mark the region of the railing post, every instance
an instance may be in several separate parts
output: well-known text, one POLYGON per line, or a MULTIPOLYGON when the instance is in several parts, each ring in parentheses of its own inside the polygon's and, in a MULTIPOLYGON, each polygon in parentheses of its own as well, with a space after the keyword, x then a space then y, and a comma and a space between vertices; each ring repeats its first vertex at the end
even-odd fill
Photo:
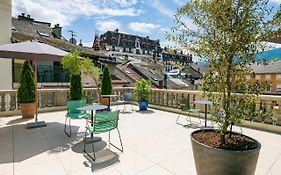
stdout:
POLYGON ((5 99, 6 93, 2 93, 0 94, 1 96, 1 111, 6 111, 6 104, 5 99))
POLYGON ((10 92, 10 111, 13 110, 14 110, 18 107, 15 105, 17 105, 16 101, 17 103, 16 98, 16 92, 12 92, 11 94, 10 92))

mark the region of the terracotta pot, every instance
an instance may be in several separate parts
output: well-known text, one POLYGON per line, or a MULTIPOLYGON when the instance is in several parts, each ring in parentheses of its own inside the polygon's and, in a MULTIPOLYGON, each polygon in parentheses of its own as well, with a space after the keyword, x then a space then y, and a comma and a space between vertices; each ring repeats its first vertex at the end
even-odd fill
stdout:
MULTIPOLYGON (((204 130, 198 130, 191 133, 191 139, 194 158, 196 167, 197 175, 254 175, 259 154, 261 146, 259 142, 249 137, 247 137, 253 140, 257 142, 258 148, 253 150, 239 151, 227 150, 212 148, 197 141, 193 139, 192 135, 197 132, 201 132, 204 130)), ((213 130, 211 129, 204 129, 207 130, 213 130)))
POLYGON ((102 98, 101 99, 100 103, 103 105, 105 105, 109 106, 110 105, 109 102, 110 98, 106 98, 108 97, 104 98, 106 97, 102 98))
POLYGON ((33 118, 35 114, 36 110, 36 103, 20 103, 19 105, 21 112, 23 118, 33 118))

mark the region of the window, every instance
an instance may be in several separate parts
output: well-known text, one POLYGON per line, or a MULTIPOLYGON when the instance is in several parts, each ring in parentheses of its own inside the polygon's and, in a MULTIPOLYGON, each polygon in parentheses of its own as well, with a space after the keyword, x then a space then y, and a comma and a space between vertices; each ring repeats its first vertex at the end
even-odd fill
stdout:
POLYGON ((281 80, 281 74, 277 74, 276 76, 276 80, 281 80))
POLYGON ((278 84, 276 87, 276 91, 280 93, 281 91, 281 84, 278 84))
POLYGON ((266 91, 271 92, 272 86, 271 84, 270 84, 266 86, 266 91))
POLYGON ((265 76, 265 80, 271 80, 271 74, 266 74, 265 76))
POLYGON ((260 80, 260 75, 256 75, 255 78, 256 80, 260 80))

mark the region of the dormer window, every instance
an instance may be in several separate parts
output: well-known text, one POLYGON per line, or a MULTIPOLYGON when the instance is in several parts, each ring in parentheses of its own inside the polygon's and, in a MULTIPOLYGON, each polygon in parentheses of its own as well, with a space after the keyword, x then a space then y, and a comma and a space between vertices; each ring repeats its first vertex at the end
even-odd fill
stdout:
POLYGON ((50 37, 50 34, 47 32, 41 31, 37 31, 37 33, 41 36, 46 37, 50 37))

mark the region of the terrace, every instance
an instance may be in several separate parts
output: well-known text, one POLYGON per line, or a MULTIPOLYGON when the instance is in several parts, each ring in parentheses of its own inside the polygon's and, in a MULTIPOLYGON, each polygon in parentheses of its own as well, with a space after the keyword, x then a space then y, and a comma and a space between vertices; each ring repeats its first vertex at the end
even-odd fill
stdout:
MULTIPOLYGON (((192 127, 177 125, 175 121, 180 111, 175 108, 180 97, 185 96, 198 100, 203 98, 201 92, 189 91, 182 91, 153 89, 153 95, 150 102, 152 104, 148 111, 143 113, 136 111, 129 113, 120 114, 119 128, 121 133, 124 149, 124 154, 112 147, 109 149, 107 142, 108 138, 107 134, 100 134, 102 141, 95 144, 98 150, 96 163, 83 154, 83 141, 85 121, 79 120, 72 122, 74 133, 71 138, 68 138, 63 131, 64 127, 65 113, 65 103, 68 90, 39 90, 40 107, 40 111, 45 112, 39 114, 39 119, 47 121, 47 127, 32 129, 25 129, 25 123, 32 121, 31 119, 25 120, 19 116, 18 108, 15 97, 15 91, 0 91, 2 116, 0 119, 0 174, 6 175, 11 174, 93 174, 112 174, 116 175, 121 174, 172 174, 176 175, 187 174, 196 174, 191 145, 190 140, 190 133, 198 128, 192 127)), ((281 165, 280 135, 271 132, 281 133, 280 126, 277 126, 268 124, 245 121, 244 125, 255 129, 243 128, 243 133, 257 139, 261 142, 262 146, 256 170, 256 175, 273 174, 279 174, 279 168, 281 165)), ((280 104, 281 98, 276 96, 261 96, 260 100, 265 100, 268 110, 273 103, 280 104)), ((92 102, 96 94, 96 89, 84 89, 89 101, 92 102)), ((125 90, 130 91, 133 89, 117 88, 113 92, 121 97, 125 90)), ((112 143, 118 143, 116 132, 112 131, 112 143)), ((203 110, 203 106, 198 106, 197 107, 203 110)), ((133 109, 138 110, 137 105, 133 109)), ((240 128, 234 128, 239 132, 240 128)), ((88 152, 91 148, 88 144, 88 152)), ((277 123, 280 124, 280 117, 277 123)), ((116 109, 115 105, 112 109, 116 109)))

